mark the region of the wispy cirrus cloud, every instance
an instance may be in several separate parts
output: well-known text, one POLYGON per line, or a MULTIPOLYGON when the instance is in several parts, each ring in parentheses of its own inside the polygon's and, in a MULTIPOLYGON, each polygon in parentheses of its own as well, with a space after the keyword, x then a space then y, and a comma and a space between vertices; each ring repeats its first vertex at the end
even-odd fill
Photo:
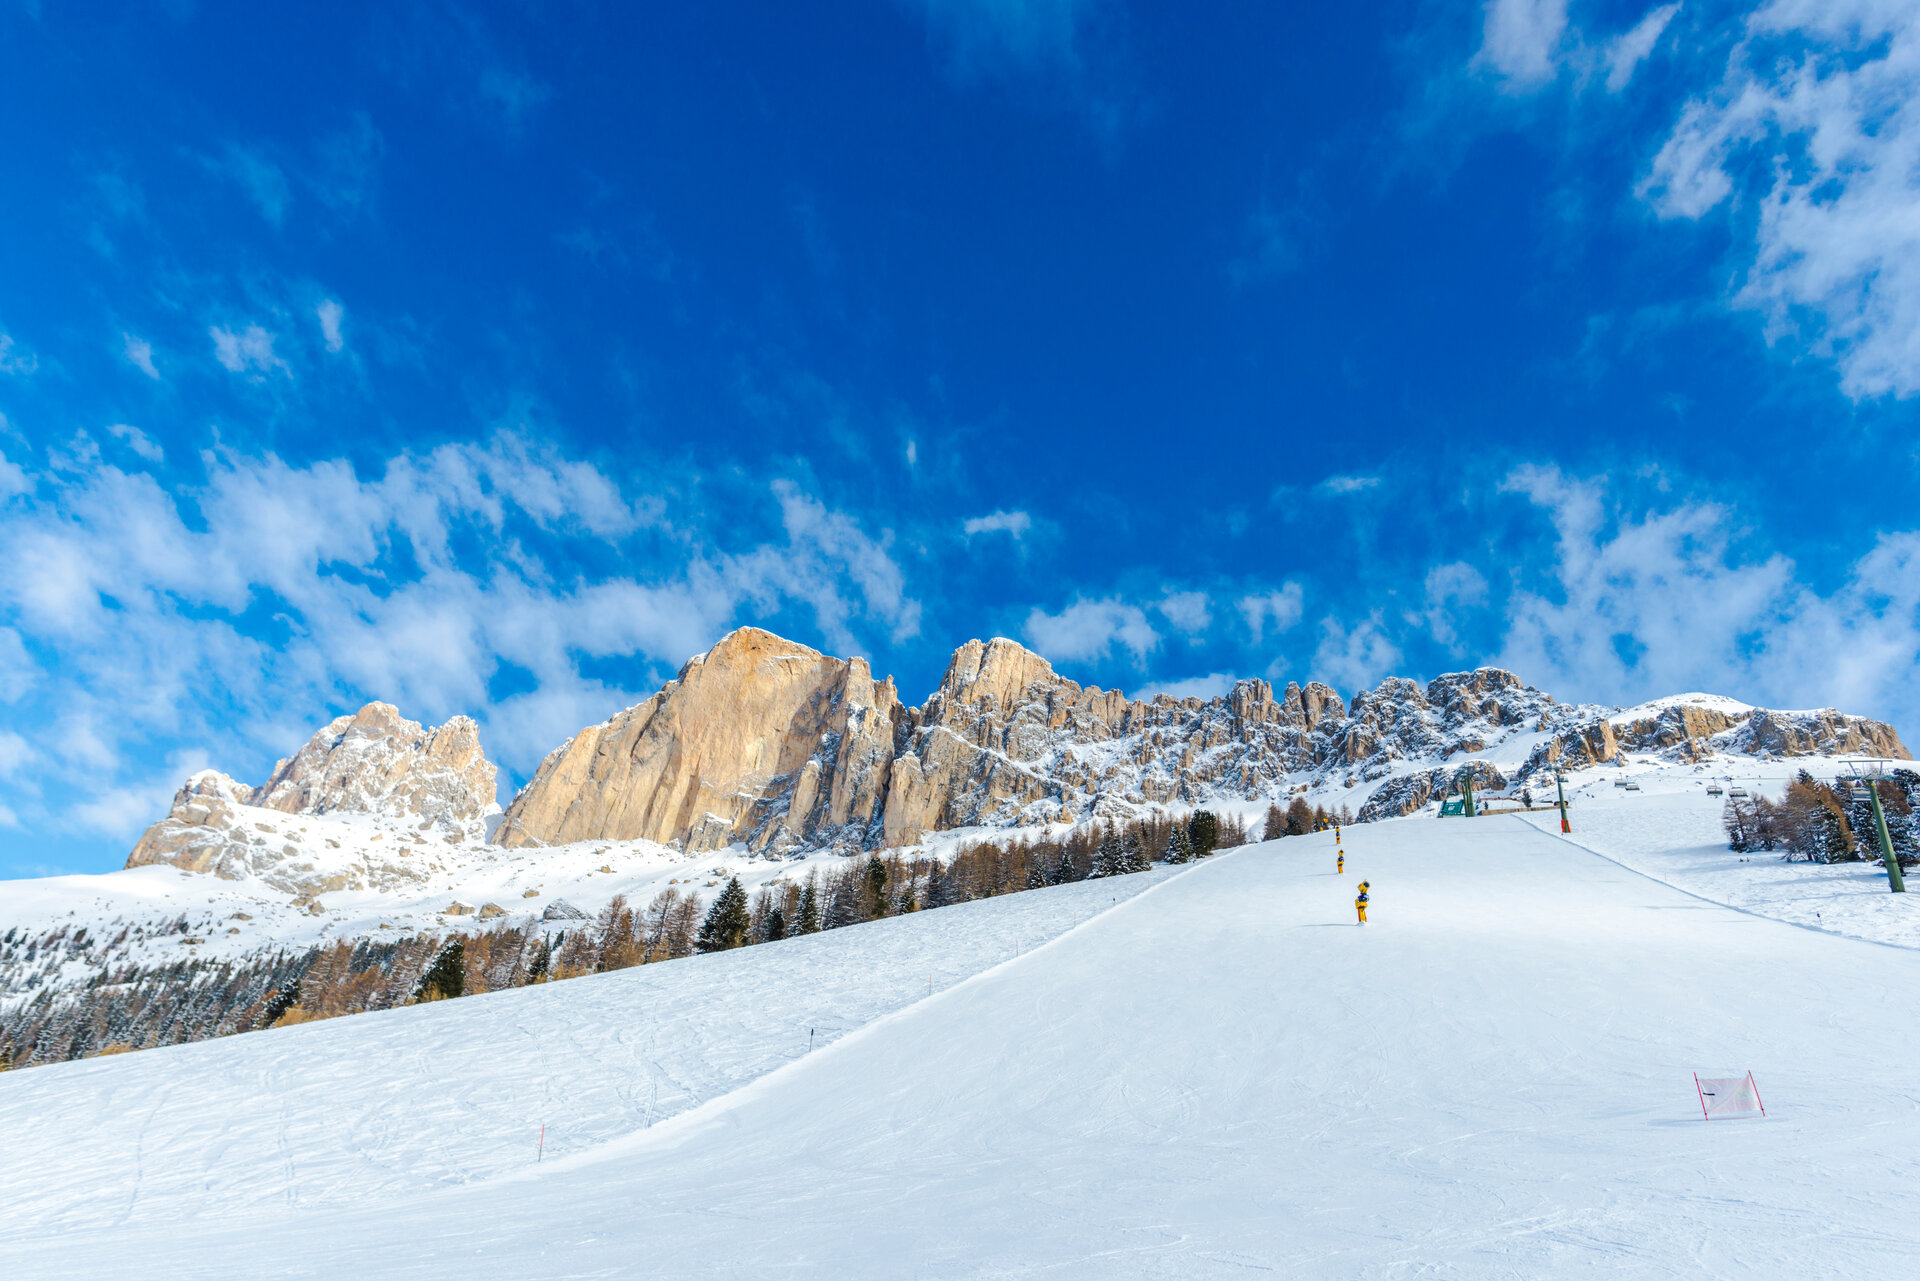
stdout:
POLYGON ((336 300, 328 298, 322 301, 315 307, 315 315, 320 328, 324 347, 330 353, 339 353, 344 347, 342 324, 345 314, 344 307, 336 300))
POLYGON ((123 335, 123 353, 128 362, 150 379, 159 380, 160 375, 154 360, 154 349, 149 341, 128 333, 123 335))
POLYGON ((1640 195, 1664 218, 1699 219, 1728 202, 1750 215, 1751 238, 1742 233, 1744 270, 1731 304, 1762 316, 1770 340, 1794 338, 1837 365, 1843 390, 1853 398, 1920 393, 1920 159, 1920 8, 1900 0, 1772 0, 1750 16, 1717 86, 1689 101, 1640 185, 1640 195))
POLYGON ((27 376, 34 374, 39 369, 39 359, 35 354, 19 347, 11 335, 0 332, 0 375, 27 376))
POLYGON ((1259 646, 1267 636, 1286 632, 1296 625, 1302 616, 1304 595, 1299 583, 1289 582, 1275 590, 1243 596, 1237 603, 1249 631, 1253 645, 1259 646))
POLYGON ((1378 487, 1381 483, 1381 477, 1370 475, 1334 475, 1325 478, 1314 487, 1316 493, 1327 496, 1341 496, 1361 493, 1378 487))
POLYGON ((1595 40, 1570 19, 1568 0, 1489 0, 1483 7, 1481 43, 1470 64, 1472 69, 1492 79, 1504 93, 1518 97, 1535 94, 1569 75, 1582 88, 1599 81, 1610 94, 1622 92, 1651 53, 1682 6, 1677 1, 1650 9, 1628 29, 1609 38, 1595 40))
POLYGON ((234 330, 212 325, 208 331, 214 347, 215 360, 232 373, 260 377, 277 372, 290 378, 292 374, 291 366, 274 352, 275 336, 258 324, 234 330))

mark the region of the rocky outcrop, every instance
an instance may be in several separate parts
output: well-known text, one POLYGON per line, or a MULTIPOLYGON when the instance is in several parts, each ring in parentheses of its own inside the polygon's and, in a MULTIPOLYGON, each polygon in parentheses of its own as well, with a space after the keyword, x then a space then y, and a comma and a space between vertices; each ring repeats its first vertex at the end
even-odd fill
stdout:
POLYGON ((457 715, 433 730, 406 719, 391 705, 374 701, 351 716, 337 718, 311 738, 293 757, 280 761, 268 781, 254 793, 251 804, 292 814, 352 813, 402 815, 461 822, 479 818, 496 804, 496 768, 481 751, 476 723, 469 717, 457 715))
POLYGON ((507 812, 495 839, 510 847, 591 839, 645 839, 704 851, 743 841, 758 849, 864 841, 884 802, 902 708, 890 679, 875 682, 865 659, 839 660, 757 629, 743 627, 685 665, 677 677, 651 699, 579 734, 548 756, 507 812))
POLYGON ((1506 775, 1486 761, 1473 761, 1450 767, 1442 767, 1396 777, 1377 788, 1364 804, 1356 816, 1358 822, 1368 822, 1411 814, 1431 802, 1449 795, 1458 788, 1462 779, 1471 776, 1475 789, 1498 790, 1508 786, 1506 775))
POLYGON ((1057 674, 1046 660, 1007 638, 968 642, 955 652, 939 687, 923 706, 908 713, 901 751, 893 762, 880 838, 885 845, 913 844, 930 831, 959 827, 1125 816, 1152 805, 1199 804, 1216 798, 1260 796, 1291 774, 1339 752, 1337 728, 1346 724, 1346 706, 1325 684, 1289 685, 1278 700, 1266 680, 1241 680, 1224 698, 1129 700, 1121 691, 1082 686, 1057 674))
POLYGON ((1841 713, 1831 709, 1785 712, 1755 709, 1744 722, 1723 735, 1725 750, 1781 756, 1820 754, 1861 753, 1888 759, 1913 759, 1892 727, 1882 722, 1841 713))
POLYGON ((251 878, 300 896, 418 881, 427 874, 432 846, 485 840, 487 812, 494 811, 495 768, 482 754, 473 720, 460 716, 433 730, 404 719, 391 705, 376 702, 321 729, 295 756, 279 762, 267 783, 255 789, 214 770, 195 774, 176 794, 168 814, 145 832, 128 857, 126 867, 165 864, 235 880, 251 878), (347 816, 378 820, 371 826, 348 824, 347 816))

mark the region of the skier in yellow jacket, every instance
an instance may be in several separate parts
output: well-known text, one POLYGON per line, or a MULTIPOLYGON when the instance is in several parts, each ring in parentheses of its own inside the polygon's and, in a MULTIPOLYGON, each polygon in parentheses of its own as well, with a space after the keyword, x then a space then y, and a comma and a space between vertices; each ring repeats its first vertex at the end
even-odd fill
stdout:
POLYGON ((1369 882, 1361 881, 1355 903, 1359 925, 1367 922, 1367 907, 1369 900, 1369 882))

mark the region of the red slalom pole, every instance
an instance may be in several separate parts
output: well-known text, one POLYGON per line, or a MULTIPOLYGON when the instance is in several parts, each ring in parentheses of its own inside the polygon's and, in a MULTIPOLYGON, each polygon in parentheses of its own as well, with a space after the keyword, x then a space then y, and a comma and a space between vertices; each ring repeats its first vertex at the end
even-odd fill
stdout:
POLYGON ((537 1156, 537 1163, 543 1160, 544 1148, 544 1134, 546 1126, 543 1122, 540 1133, 539 1146, 539 1152, 537 1156))

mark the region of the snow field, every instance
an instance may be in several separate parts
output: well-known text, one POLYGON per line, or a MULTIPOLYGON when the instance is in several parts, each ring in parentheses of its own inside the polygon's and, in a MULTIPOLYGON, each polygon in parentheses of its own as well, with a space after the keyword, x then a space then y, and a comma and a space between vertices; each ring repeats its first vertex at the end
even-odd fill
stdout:
POLYGON ((44 1234, 116 1230, 136 1237, 200 1219, 281 1217, 291 1210, 334 1204, 374 1204, 441 1186, 484 1180, 535 1164, 540 1127, 546 1125, 545 1165, 661 1122, 806 1055, 810 1028, 816 1053, 862 1026, 1034 948, 1174 873, 1155 871, 994 898, 748 948, 536 986, 190 1044, 0 1074, 0 1125, 9 1159, 0 1171, 0 1254, 44 1234))
MULTIPOLYGON (((1778 800, 1791 776, 1803 767, 1826 780, 1844 773, 1845 763, 1828 758, 1800 758, 1770 763, 1741 762, 1737 771, 1682 773, 1672 769, 1631 773, 1647 790, 1634 794, 1612 787, 1606 779, 1581 781, 1570 810, 1571 840, 1630 869, 1709 900, 1801 926, 1872 941, 1920 949, 1920 883, 1903 895, 1890 894, 1885 869, 1870 863, 1819 864, 1784 861, 1780 853, 1756 850, 1744 855, 1730 850, 1720 821, 1725 798, 1704 794, 1706 780, 1734 781, 1778 800)), ((1537 812, 1520 819, 1543 831, 1558 835, 1558 815, 1537 812)))
MULTIPOLYGON (((1221 854, 1027 953, 666 1124, 509 1177, 421 1191, 333 1188, 332 1203, 290 1208, 273 1195, 307 1183, 254 1138, 221 1154, 259 1186, 251 1209, 170 1222, 200 1191, 192 1178, 168 1185, 165 1212, 138 1217, 138 1195, 169 1143, 134 1117, 99 1142, 75 1129, 136 1101, 207 1123, 223 1105, 220 1088, 180 1097, 203 1074, 272 1107, 239 1066, 252 1041, 311 1045, 318 1082, 295 1115, 349 1117, 378 1099, 327 1081, 367 1071, 317 1054, 385 1050, 449 1065, 470 1092, 564 1068, 494 1047, 504 1021, 461 1006, 569 1000, 569 984, 392 1013, 377 1035, 412 1020, 393 1042, 342 1025, 329 1046, 294 1039, 326 1025, 0 1077, 0 1123, 60 1111, 3 1173, 0 1260, 16 1276, 322 1277, 851 1276, 1199 1277, 1269 1271, 1310 1277, 1905 1276, 1920 1253, 1920 1105, 1910 1013, 1920 954, 1804 930, 1700 901, 1511 818, 1386 823, 1347 832, 1348 875, 1335 876, 1330 837, 1301 838, 1221 854), (1702 1122, 1690 1073, 1754 1070, 1771 1120, 1702 1122), (1360 878, 1373 881, 1372 923, 1355 926, 1351 897, 1360 878), (116 1199, 131 1215, 122 1223, 74 1206, 116 1199)), ((617 975, 570 985, 610 996, 569 1010, 582 1046, 618 1043, 617 975)), ((397 1145, 429 1151, 442 1113, 401 1108, 387 1117, 397 1145)), ((886 924, 944 938, 943 912, 886 924)), ((861 948, 839 957, 867 978, 888 974, 861 948)), ((1065 898, 1060 889, 970 906, 1065 898)))

